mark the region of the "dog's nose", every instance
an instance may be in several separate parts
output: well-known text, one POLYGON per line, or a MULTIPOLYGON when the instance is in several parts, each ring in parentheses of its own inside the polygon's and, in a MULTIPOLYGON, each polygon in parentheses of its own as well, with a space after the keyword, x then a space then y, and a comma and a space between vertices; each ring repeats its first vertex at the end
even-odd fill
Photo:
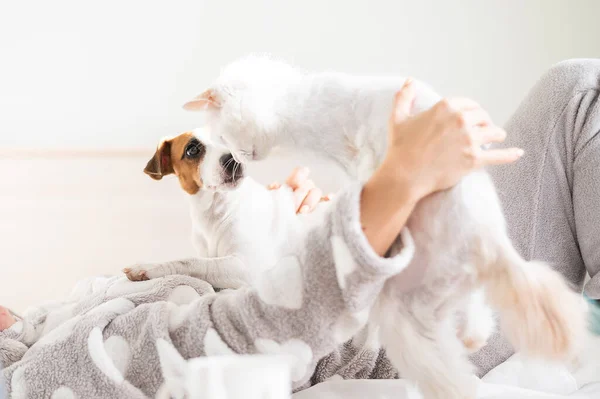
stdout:
POLYGON ((234 169, 236 163, 237 163, 234 159, 232 153, 227 153, 229 154, 224 154, 220 159, 220 163, 223 169, 230 172, 234 169))
POLYGON ((221 156, 220 161, 221 166, 225 167, 230 163, 234 162, 233 157, 231 153, 227 153, 229 154, 223 154, 225 155, 221 156))

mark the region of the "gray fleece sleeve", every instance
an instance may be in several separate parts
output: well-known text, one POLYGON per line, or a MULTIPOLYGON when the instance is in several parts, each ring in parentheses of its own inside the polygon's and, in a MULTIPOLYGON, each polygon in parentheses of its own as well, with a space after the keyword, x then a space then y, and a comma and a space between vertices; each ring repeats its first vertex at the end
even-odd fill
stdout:
POLYGON ((374 252, 362 232, 359 209, 362 186, 357 184, 340 195, 322 224, 309 232, 297 255, 284 258, 252 288, 205 297, 193 304, 182 309, 170 308, 171 340, 185 358, 207 355, 242 353, 286 354, 293 360, 292 377, 295 387, 302 385, 311 376, 317 362, 351 337, 366 324, 370 309, 385 280, 389 277, 400 272, 412 259, 414 247, 407 230, 402 232, 403 248, 394 258, 381 258, 374 252), (203 337, 198 345, 198 336, 203 337))

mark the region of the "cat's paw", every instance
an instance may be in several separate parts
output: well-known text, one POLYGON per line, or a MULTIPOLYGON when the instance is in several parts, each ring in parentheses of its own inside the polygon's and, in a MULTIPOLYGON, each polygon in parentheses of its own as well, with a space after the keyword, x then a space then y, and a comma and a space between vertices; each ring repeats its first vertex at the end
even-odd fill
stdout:
POLYGON ((487 337, 481 336, 468 336, 461 339, 464 346, 468 353, 472 354, 476 352, 480 349, 487 345, 487 337))

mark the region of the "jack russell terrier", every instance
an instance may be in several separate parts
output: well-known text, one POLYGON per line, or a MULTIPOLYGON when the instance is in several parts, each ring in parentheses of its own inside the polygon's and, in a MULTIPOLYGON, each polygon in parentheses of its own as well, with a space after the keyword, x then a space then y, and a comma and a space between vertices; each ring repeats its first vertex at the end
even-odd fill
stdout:
MULTIPOLYGON (((492 181, 485 171, 479 170, 465 177, 454 188, 428 196, 418 204, 407 223, 416 246, 415 256, 405 271, 387 281, 377 300, 369 322, 402 377, 415 380, 427 398, 475 398, 476 389, 466 352, 476 350, 485 344, 495 325, 486 302, 499 312, 504 332, 517 350, 546 358, 567 358, 574 354, 586 330, 586 308, 581 297, 570 289, 560 275, 542 262, 527 262, 516 251, 507 235, 503 213, 492 181), (409 281, 420 281, 417 285, 410 285, 409 281), (420 274, 420 279, 406 278, 420 274)), ((227 146, 237 161, 242 162, 265 158, 273 147, 280 146, 295 150, 304 149, 334 160, 354 179, 366 180, 384 158, 387 145, 387 125, 395 94, 404 84, 405 78, 357 77, 339 73, 307 73, 282 62, 265 57, 250 56, 228 65, 210 88, 186 104, 184 108, 202 113, 214 140, 227 146)), ((421 82, 416 82, 417 95, 413 110, 419 113, 433 106, 447 106, 433 90, 421 82)))
MULTIPOLYGON (((174 274, 184 274, 205 280, 216 288, 231 289, 251 284, 265 271, 286 255, 293 253, 295 244, 312 224, 319 220, 325 204, 320 203, 312 214, 297 214, 293 193, 289 187, 284 186, 276 190, 270 190, 244 175, 244 167, 234 159, 231 153, 223 146, 214 144, 201 128, 161 141, 154 156, 148 163, 144 172, 154 179, 159 180, 170 174, 176 175, 183 190, 189 194, 193 227, 192 240, 199 257, 162 263, 143 264, 123 269, 128 278, 134 281, 151 279, 174 274)), ((329 196, 321 198, 322 203, 329 200, 329 196)))

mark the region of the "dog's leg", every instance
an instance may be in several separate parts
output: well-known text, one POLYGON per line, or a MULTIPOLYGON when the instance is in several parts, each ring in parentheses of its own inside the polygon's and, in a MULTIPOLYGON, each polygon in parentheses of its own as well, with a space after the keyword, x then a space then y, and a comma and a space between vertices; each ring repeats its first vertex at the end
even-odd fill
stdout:
POLYGON ((123 270, 129 279, 133 281, 138 281, 152 279, 176 274, 192 276, 206 281, 216 288, 237 288, 250 283, 250 277, 248 273, 247 268, 241 260, 234 256, 226 256, 215 258, 192 258, 168 262, 140 265, 129 268, 123 270))
POLYGON ((443 321, 436 321, 436 316, 432 313, 427 317, 422 317, 427 310, 419 309, 419 320, 398 309, 403 304, 398 304, 394 306, 381 308, 377 311, 388 316, 380 319, 380 337, 389 358, 400 373, 400 377, 411 380, 415 383, 426 399, 476 399, 477 387, 477 381, 472 372, 472 367, 466 358, 466 353, 462 343, 456 336, 455 326, 452 318, 448 317, 443 321))

